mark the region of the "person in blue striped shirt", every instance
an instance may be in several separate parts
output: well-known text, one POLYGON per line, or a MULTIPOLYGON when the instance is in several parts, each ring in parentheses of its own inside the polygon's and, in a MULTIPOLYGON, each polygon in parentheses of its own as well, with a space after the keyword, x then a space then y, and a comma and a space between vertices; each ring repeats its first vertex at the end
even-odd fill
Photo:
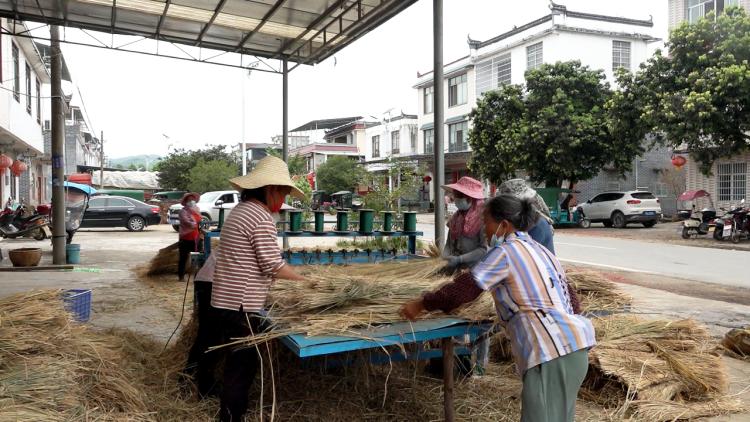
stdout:
POLYGON ((588 318, 575 314, 564 269, 552 253, 530 237, 526 230, 537 220, 537 211, 530 200, 508 195, 499 195, 485 204, 484 227, 487 238, 491 238, 490 249, 483 259, 468 272, 460 275, 444 286, 404 305, 401 312, 404 317, 413 320, 423 313, 439 310, 447 313, 478 298, 485 291, 490 292, 495 300, 497 312, 509 338, 516 368, 523 381, 522 402, 522 422, 574 421, 577 394, 588 370, 588 350, 596 344, 594 328, 588 318))

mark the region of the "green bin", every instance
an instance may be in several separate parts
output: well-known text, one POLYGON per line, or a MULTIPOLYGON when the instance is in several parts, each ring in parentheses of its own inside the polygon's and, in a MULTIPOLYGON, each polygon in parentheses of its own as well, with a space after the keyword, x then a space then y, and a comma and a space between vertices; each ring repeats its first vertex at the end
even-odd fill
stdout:
POLYGON ((292 210, 288 211, 289 215, 290 227, 289 232, 300 232, 302 228, 302 221, 303 211, 299 210, 292 210))
POLYGON ((359 233, 369 234, 373 232, 374 214, 374 210, 370 209, 360 209, 359 214, 359 233))
POLYGON ((404 211, 403 214, 403 222, 404 220, 403 229, 404 232, 416 232, 417 214, 415 211, 404 211))
POLYGON ((393 231, 393 220, 394 212, 392 211, 382 211, 383 219, 382 232, 389 233, 393 231))
POLYGON ((339 210, 337 213, 336 231, 345 232, 349 231, 348 228, 348 220, 349 210, 339 210))
POLYGON ((314 225, 314 231, 317 233, 323 233, 324 231, 324 227, 325 217, 326 211, 323 211, 319 210, 314 212, 314 216, 315 220, 314 225))

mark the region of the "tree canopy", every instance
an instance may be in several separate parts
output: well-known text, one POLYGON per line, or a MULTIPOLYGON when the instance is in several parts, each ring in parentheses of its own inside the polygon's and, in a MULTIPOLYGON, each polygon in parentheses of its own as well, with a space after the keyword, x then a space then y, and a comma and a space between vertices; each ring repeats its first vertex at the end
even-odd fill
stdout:
POLYGON ((220 160, 205 161, 200 158, 193 168, 189 172, 189 179, 188 190, 196 192, 206 192, 232 189, 228 180, 237 176, 237 170, 236 165, 220 160))
POLYGON ((159 180, 161 188, 173 190, 188 190, 191 182, 191 171, 201 160, 205 163, 216 161, 222 162, 234 169, 232 177, 239 175, 239 165, 235 156, 227 152, 225 147, 220 145, 212 146, 208 145, 204 149, 198 150, 189 150, 179 149, 172 152, 166 157, 155 165, 154 170, 159 172, 159 180))
POLYGON ((389 160, 387 163, 387 169, 385 173, 381 172, 374 172, 362 171, 361 176, 360 185, 367 186, 368 192, 365 198, 366 207, 376 211, 391 210, 397 210, 401 199, 409 200, 413 200, 417 199, 419 189, 422 185, 422 177, 425 173, 424 169, 413 164, 400 161, 393 161, 389 160), (386 176, 391 177, 394 181, 392 191, 387 182, 386 176))
POLYGON ((634 131, 620 131, 619 123, 613 123, 613 115, 627 107, 613 94, 602 70, 593 70, 577 61, 548 64, 527 72, 525 85, 507 85, 484 94, 470 115, 473 125, 469 135, 469 142, 474 152, 470 164, 473 171, 495 183, 499 183, 523 170, 535 182, 560 187, 565 180, 572 184, 595 176, 608 164, 621 174, 630 170, 632 161, 642 150, 643 135, 634 131))
POLYGON ((328 156, 325 162, 320 165, 316 172, 317 183, 318 189, 323 190, 329 193, 334 193, 340 191, 350 191, 356 187, 361 178, 363 170, 357 162, 351 158, 346 156, 328 156))
MULTIPOLYGON (((305 157, 301 155, 289 155, 287 161, 287 165, 289 169, 290 175, 303 175, 307 174, 307 163, 305 157)), ((274 157, 281 158, 282 154, 279 150, 270 148, 266 150, 266 154, 274 157)))
POLYGON ((750 19, 744 9, 732 7, 727 9, 716 18, 712 13, 692 24, 684 23, 673 30, 666 45, 669 55, 658 52, 632 77, 624 78, 622 84, 626 95, 630 95, 634 108, 642 111, 640 118, 636 123, 648 130, 653 131, 658 140, 674 148, 686 148, 699 164, 704 174, 710 174, 714 160, 748 150, 750 143, 748 133, 750 126, 750 19))

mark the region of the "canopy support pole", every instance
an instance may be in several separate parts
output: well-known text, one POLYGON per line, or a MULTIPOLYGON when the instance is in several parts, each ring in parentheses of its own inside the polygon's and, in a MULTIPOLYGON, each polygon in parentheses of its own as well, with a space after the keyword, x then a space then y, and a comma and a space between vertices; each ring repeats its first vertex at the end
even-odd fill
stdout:
POLYGON ((433 107, 434 125, 433 135, 434 145, 434 172, 433 177, 435 232, 435 245, 439 248, 444 247, 445 237, 445 207, 444 194, 441 187, 444 183, 445 174, 444 157, 444 133, 443 82, 443 0, 433 0, 433 73, 434 77, 433 86, 433 97, 434 103, 433 107))
MULTIPOLYGON (((286 163, 288 160, 288 76, 289 72, 287 59, 282 59, 282 66, 282 112, 282 158, 286 163)), ((285 251, 289 249, 289 239, 285 236, 283 239, 283 250, 285 251)), ((288 213, 284 211, 284 220, 287 220, 286 216, 288 213)), ((286 226, 284 228, 286 231, 286 226)))
POLYGON ((62 53, 60 48, 59 29, 58 25, 50 25, 51 39, 51 94, 52 98, 51 135, 52 169, 52 199, 53 237, 52 241, 53 249, 53 265, 62 265, 66 263, 65 198, 64 185, 64 135, 65 131, 64 122, 65 107, 61 85, 62 75, 62 53))

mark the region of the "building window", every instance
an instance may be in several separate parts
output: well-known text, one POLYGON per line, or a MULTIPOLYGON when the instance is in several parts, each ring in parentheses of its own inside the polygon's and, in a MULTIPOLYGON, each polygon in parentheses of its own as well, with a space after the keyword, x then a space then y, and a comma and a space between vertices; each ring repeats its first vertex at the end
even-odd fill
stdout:
POLYGON ((25 78, 26 86, 26 107, 27 111, 31 116, 32 112, 32 96, 31 73, 31 69, 27 62, 25 66, 26 74, 26 80, 25 78))
POLYGON ((399 154, 400 152, 400 131, 392 131, 391 134, 391 150, 392 154, 399 154))
POLYGON ((498 58, 496 66, 497 76, 497 87, 502 87, 500 86, 511 84, 511 55, 508 53, 498 58))
POLYGON ((409 126, 410 146, 410 150, 413 154, 417 152, 417 131, 416 126, 411 125, 413 126, 409 126))
POLYGON ((539 67, 543 64, 543 43, 541 42, 527 47, 527 70, 531 70, 535 69, 539 67))
POLYGON ((475 84, 477 95, 479 97, 486 92, 500 87, 512 83, 512 75, 511 56, 509 52, 492 58, 476 65, 475 70, 476 79, 475 84))
POLYGON ((16 101, 20 103, 20 79, 19 56, 19 52, 18 48, 15 43, 12 43, 12 55, 14 76, 13 83, 13 95, 16 101))
POLYGON ((430 154, 434 152, 433 147, 434 143, 433 139, 434 133, 433 129, 427 129, 423 131, 424 137, 424 153, 426 154, 430 154))
POLYGON ((687 11, 688 21, 691 23, 695 23, 713 11, 717 15, 723 12, 725 8, 737 6, 739 5, 739 0, 688 0, 687 5, 687 11))
POLYGON ((630 71, 631 65, 631 42, 617 41, 613 41, 612 58, 612 67, 614 71, 620 68, 624 68, 630 71))
POLYGON ((449 79, 449 107, 465 104, 467 101, 467 75, 463 74, 449 79))
POLYGON ((38 77, 35 81, 36 93, 36 105, 37 121, 40 125, 41 123, 41 86, 38 77))
POLYGON ((424 88, 424 103, 423 107, 424 109, 424 114, 429 114, 433 112, 434 104, 433 90, 434 90, 433 86, 424 88))
POLYGON ((373 158, 377 158, 380 157, 380 136, 378 135, 372 137, 372 154, 373 158))
POLYGON ((747 177, 747 163, 722 163, 717 165, 718 201, 739 201, 746 199, 747 177))
POLYGON ((458 123, 449 125, 449 152, 460 152, 466 150, 466 140, 468 125, 466 121, 458 123))

